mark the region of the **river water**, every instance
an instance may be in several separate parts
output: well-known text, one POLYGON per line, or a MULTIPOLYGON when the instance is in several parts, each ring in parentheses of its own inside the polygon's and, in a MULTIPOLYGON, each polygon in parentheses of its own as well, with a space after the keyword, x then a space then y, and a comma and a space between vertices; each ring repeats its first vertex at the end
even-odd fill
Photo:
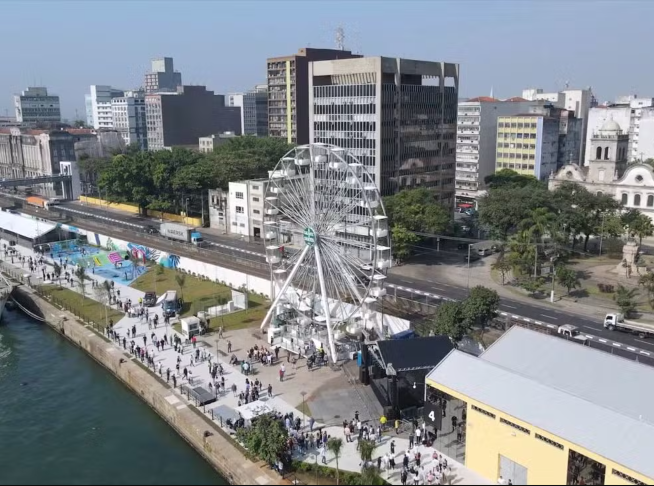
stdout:
POLYGON ((25 317, 17 311, 6 312, 0 330, 0 484, 107 484, 124 485, 174 484, 223 485, 227 484, 198 454, 146 405, 99 365, 48 327, 25 317))

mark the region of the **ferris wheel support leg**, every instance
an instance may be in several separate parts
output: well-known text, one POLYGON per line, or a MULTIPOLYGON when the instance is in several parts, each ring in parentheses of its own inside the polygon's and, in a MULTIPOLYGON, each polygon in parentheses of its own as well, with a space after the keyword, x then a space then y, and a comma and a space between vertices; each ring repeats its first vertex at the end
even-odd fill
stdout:
POLYGON ((327 294, 327 288, 324 277, 321 256, 317 246, 314 247, 316 263, 321 291, 322 303, 325 314, 329 345, 332 362, 336 363, 337 359, 331 323, 331 319, 329 305, 329 298, 327 294))
POLYGON ((285 282, 282 288, 273 301, 270 308, 262 322, 260 329, 263 330, 267 324, 270 319, 282 296, 283 296, 294 277, 300 267, 302 262, 307 254, 310 247, 306 245, 299 258, 285 282))

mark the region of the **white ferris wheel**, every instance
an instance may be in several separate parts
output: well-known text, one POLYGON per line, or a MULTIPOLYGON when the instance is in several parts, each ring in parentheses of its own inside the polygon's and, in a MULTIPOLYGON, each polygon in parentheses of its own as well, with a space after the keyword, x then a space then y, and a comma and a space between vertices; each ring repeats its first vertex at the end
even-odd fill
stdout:
POLYGON ((384 284, 386 270, 391 264, 391 251, 387 217, 374 179, 360 161, 348 151, 332 145, 312 144, 296 147, 281 159, 268 178, 264 207, 265 217, 263 235, 275 293, 273 303, 262 324, 262 330, 272 319, 293 325, 306 339, 326 334, 332 360, 336 361, 335 337, 344 329, 361 329, 372 316, 372 304, 385 293, 384 284))

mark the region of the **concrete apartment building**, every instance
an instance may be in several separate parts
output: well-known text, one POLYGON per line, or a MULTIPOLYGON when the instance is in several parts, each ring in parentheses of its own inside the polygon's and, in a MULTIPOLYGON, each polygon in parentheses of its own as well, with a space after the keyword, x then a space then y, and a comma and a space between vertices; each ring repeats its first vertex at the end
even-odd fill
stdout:
MULTIPOLYGON (((654 97, 639 97, 634 95, 618 97, 615 101, 592 108, 589 113, 588 127, 589 131, 587 135, 586 144, 590 144, 591 138, 607 121, 612 120, 619 124, 624 132, 629 136, 628 159, 630 162, 654 158, 654 97)), ((593 154, 585 153, 584 165, 588 166, 593 154)))
POLYGON ((241 132, 243 135, 264 136, 268 136, 268 89, 267 85, 258 85, 253 89, 243 93, 231 93, 226 96, 226 105, 230 107, 241 107, 241 132))
POLYGON ((227 143, 231 139, 237 137, 236 133, 230 132, 224 132, 226 133, 214 134, 208 136, 199 138, 199 151, 202 153, 209 153, 213 152, 215 148, 221 145, 227 143))
POLYGON ((297 53, 289 56, 267 58, 268 114, 268 124, 269 136, 286 139, 288 143, 300 145, 309 143, 309 76, 308 71, 310 62, 329 60, 359 58, 363 56, 354 54, 350 51, 331 49, 300 48, 297 53))
POLYGON ((61 116, 59 95, 49 95, 46 87, 28 87, 27 90, 22 91, 20 95, 14 95, 14 101, 16 121, 23 124, 46 123, 56 123, 61 122, 61 116))
POLYGON ((522 97, 531 101, 545 101, 550 103, 556 107, 571 111, 577 119, 581 119, 581 133, 582 141, 580 149, 580 162, 584 157, 587 136, 589 112, 591 108, 598 105, 590 87, 585 89, 568 89, 558 92, 545 93, 542 88, 532 88, 523 90, 522 97))
POLYGON ((548 105, 532 107, 529 113, 510 116, 498 116, 496 151, 496 170, 510 169, 522 174, 534 176, 543 181, 565 164, 574 163, 578 160, 581 143, 581 120, 575 118, 570 111, 548 105))
POLYGON ((240 136, 241 132, 240 107, 225 107, 225 95, 217 95, 212 91, 208 91, 205 86, 180 86, 176 93, 145 94, 145 107, 147 130, 147 141, 149 150, 159 150, 176 146, 197 146, 199 138, 214 133, 233 132, 240 136))
POLYGON ((227 206, 228 221, 230 228, 229 233, 239 235, 250 238, 258 239, 262 237, 264 214, 264 203, 268 181, 268 179, 260 179, 258 180, 252 180, 233 182, 229 182, 229 190, 227 206))
POLYGON ((146 114, 145 105, 145 95, 143 91, 126 91, 123 96, 112 98, 111 104, 113 123, 113 128, 120 133, 126 145, 133 145, 138 147, 142 150, 148 150, 146 114))
POLYGON ((107 85, 90 85, 90 94, 86 97, 87 117, 87 123, 95 129, 113 129, 114 125, 112 103, 112 99, 124 96, 124 91, 113 88, 107 85))
POLYGON ((453 63, 422 61, 384 57, 368 57, 362 58, 314 62, 309 65, 310 141, 332 144, 348 149, 369 169, 382 195, 393 194, 402 189, 421 186, 428 187, 443 205, 453 207, 455 190, 455 147, 459 76, 459 65, 453 63))
POLYGON ((178 87, 182 86, 182 76, 180 72, 174 70, 173 58, 169 57, 164 57, 151 60, 151 72, 145 74, 144 83, 145 93, 169 92, 176 93, 178 87))
POLYGON ((529 101, 519 97, 511 98, 503 101, 492 97, 476 97, 458 103, 456 154, 456 174, 455 183, 457 204, 470 204, 476 207, 478 199, 485 194, 484 179, 496 171, 496 163, 497 120, 499 116, 515 115, 529 112, 530 108, 541 103, 537 101, 529 101))

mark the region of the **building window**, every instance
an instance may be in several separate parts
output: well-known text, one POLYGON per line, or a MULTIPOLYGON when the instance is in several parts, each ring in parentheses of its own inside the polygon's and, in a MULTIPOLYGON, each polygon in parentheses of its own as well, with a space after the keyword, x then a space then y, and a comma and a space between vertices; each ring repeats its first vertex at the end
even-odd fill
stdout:
POLYGON ((472 410, 487 416, 493 419, 497 418, 496 417, 495 414, 494 414, 483 409, 474 405, 471 405, 472 410))
POLYGON ((237 226, 237 222, 232 222, 232 224, 231 222, 232 226, 237 226))
POLYGON ((652 195, 648 195, 647 200, 647 207, 653 207, 654 205, 654 196, 652 195))
POLYGON ((617 476, 624 480, 625 480, 632 484, 637 485, 645 485, 645 483, 615 469, 612 469, 612 474, 617 476))
POLYGON ((596 160, 601 160, 602 156, 602 149, 601 147, 597 147, 596 152, 596 160))
POLYGON ((636 206, 640 206, 641 202, 641 197, 639 194, 635 194, 637 195, 634 195, 633 205, 636 206))
POLYGON ((235 207, 236 209, 236 213, 239 214, 243 214, 244 212, 244 208, 241 206, 237 206, 235 207))
POLYGON ((252 201, 254 202, 258 202, 260 201, 259 197, 252 197, 252 201))
POLYGON ((604 154, 604 158, 605 160, 609 160, 609 147, 605 147, 604 154))
POLYGON ((236 192, 235 195, 236 199, 244 199, 244 193, 242 192, 236 192))
POLYGON ((245 227, 245 224, 244 223, 240 223, 239 227, 240 226, 241 227, 245 227))
POLYGON ((257 185, 253 185, 252 188, 254 190, 258 190, 261 188, 257 185))
POLYGON ((564 446, 561 444, 541 435, 542 434, 536 433, 535 432, 535 437, 540 440, 549 444, 559 449, 563 450, 564 446))
POLYGON ((254 209, 253 212, 255 214, 260 214, 260 210, 254 209))
POLYGON ((529 429, 527 429, 519 425, 509 421, 503 418, 500 418, 500 422, 511 427, 524 433, 529 435, 530 433, 529 429))
POLYGON ((621 196, 621 202, 623 205, 627 205, 628 201, 628 195, 625 193, 624 192, 621 196))

